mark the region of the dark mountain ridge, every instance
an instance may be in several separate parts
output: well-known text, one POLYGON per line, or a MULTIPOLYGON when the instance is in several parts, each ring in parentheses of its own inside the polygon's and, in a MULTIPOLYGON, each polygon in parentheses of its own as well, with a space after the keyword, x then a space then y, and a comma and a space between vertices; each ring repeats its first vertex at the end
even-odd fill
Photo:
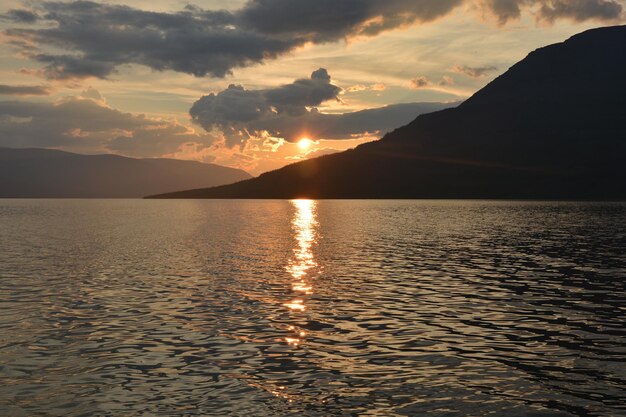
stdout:
POLYGON ((544 47, 533 52, 458 107, 420 116, 408 125, 391 132, 379 141, 362 145, 353 150, 302 162, 233 185, 187 191, 158 196, 162 198, 503 198, 526 199, 626 199, 626 54, 626 25, 589 30, 574 36, 565 42, 544 47))
POLYGON ((170 159, 136 159, 113 155, 81 155, 57 150, 0 148, 0 198, 134 198, 141 197, 149 193, 162 193, 183 188, 206 187, 232 183, 252 177, 244 171, 211 164, 170 159))

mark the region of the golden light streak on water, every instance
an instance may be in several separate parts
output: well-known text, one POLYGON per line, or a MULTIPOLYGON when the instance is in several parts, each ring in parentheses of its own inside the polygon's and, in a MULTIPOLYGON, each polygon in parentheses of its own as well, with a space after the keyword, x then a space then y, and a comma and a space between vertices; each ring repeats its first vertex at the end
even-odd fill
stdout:
POLYGON ((292 275, 295 280, 294 284, 301 284, 306 287, 306 276, 308 271, 318 265, 317 264, 311 249, 317 238, 316 233, 317 224, 316 215, 316 201, 312 200, 292 200, 291 204, 295 207, 296 211, 292 223, 292 228, 295 233, 295 237, 297 245, 294 251, 294 256, 286 270, 292 275))
POLYGON ((290 302, 284 304, 284 305, 292 310, 303 311, 306 309, 303 300, 299 299, 295 299, 290 302))
MULTIPOLYGON (((292 290, 303 295, 313 295, 313 287, 311 283, 309 274, 310 270, 318 266, 313 253, 312 248, 317 241, 317 229, 318 223, 316 217, 316 210, 317 202, 313 200, 303 200, 299 199, 290 201, 295 209, 292 224, 296 245, 293 251, 293 256, 289 264, 286 268, 287 272, 293 277, 292 290)), ((305 299, 298 297, 284 304, 287 307, 294 313, 303 312, 306 310, 305 299)), ((293 346, 298 346, 302 341, 302 339, 307 333, 294 327, 292 336, 285 339, 287 343, 293 346)))

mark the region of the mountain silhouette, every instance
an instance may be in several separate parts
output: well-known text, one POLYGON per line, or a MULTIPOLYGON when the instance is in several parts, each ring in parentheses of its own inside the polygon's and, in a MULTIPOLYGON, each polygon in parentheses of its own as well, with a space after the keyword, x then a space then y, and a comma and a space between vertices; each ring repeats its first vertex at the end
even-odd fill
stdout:
POLYGON ((132 198, 141 197, 149 193, 162 193, 183 188, 207 187, 240 181, 252 177, 244 171, 210 164, 169 159, 135 159, 112 155, 82 155, 49 149, 24 149, 0 148, 0 198, 132 198))
POLYGON ((161 198, 503 198, 526 199, 626 199, 626 26, 593 29, 574 36, 566 41, 538 49, 457 107, 419 116, 411 123, 388 134, 380 141, 368 143, 351 150, 298 163, 264 174, 257 178, 226 186, 186 191, 157 196, 161 198))

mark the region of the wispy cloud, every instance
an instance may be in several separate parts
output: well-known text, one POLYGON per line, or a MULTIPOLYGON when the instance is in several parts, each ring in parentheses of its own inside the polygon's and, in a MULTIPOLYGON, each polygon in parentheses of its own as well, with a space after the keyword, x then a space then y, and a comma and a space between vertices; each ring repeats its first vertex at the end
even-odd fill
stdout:
POLYGON ((369 85, 359 84, 351 86, 345 89, 345 92, 352 93, 367 91, 373 91, 378 92, 385 91, 387 88, 386 84, 382 83, 375 83, 369 85))
POLYGON ((0 95, 13 95, 20 96, 43 95, 47 95, 51 94, 51 90, 48 86, 32 85, 12 85, 0 84, 0 95))
POLYGON ((479 78, 487 75, 492 72, 497 70, 497 67, 493 66, 472 67, 464 65, 462 66, 457 65, 450 68, 450 71, 464 75, 473 78, 479 78))

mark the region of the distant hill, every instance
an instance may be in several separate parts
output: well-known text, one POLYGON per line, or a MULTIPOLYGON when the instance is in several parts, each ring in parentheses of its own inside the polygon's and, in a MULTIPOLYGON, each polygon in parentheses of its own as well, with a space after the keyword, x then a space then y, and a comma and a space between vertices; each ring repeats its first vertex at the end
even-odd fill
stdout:
POLYGON ((54 150, 0 148, 0 198, 128 198, 139 197, 152 193, 162 193, 184 188, 207 187, 231 183, 252 177, 246 172, 216 165, 169 159, 135 159, 112 155, 82 155, 54 150))
POLYGON ((162 198, 496 198, 537 199, 626 199, 626 25, 589 30, 564 42, 536 50, 458 107, 420 116, 408 125, 394 131, 379 141, 362 145, 353 150, 298 163, 233 185, 187 191, 158 196, 162 198))

